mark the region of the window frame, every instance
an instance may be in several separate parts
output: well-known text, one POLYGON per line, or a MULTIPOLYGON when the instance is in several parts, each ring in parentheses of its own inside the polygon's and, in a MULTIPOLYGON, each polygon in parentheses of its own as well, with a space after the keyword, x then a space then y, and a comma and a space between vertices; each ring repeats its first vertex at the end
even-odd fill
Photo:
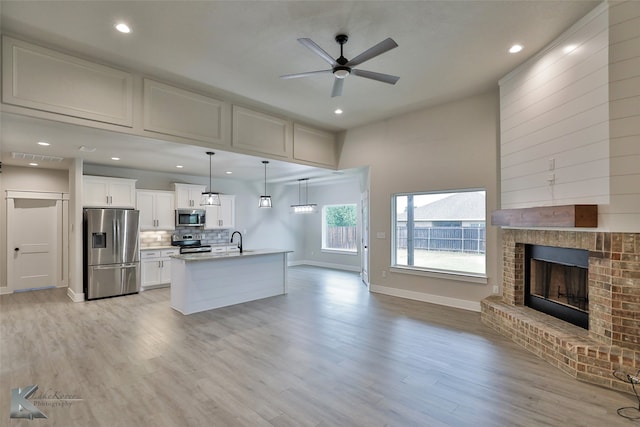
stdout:
POLYGON ((358 225, 359 221, 358 208, 358 203, 349 202, 347 203, 339 203, 323 205, 321 211, 321 252, 326 253, 332 253, 350 255, 359 255, 358 234, 358 225), (332 248, 326 247, 326 227, 327 229, 326 220, 326 208, 337 207, 339 206, 354 206, 356 213, 356 242, 355 249, 350 249, 332 248))
POLYGON ((487 190, 484 188, 467 188, 463 189, 457 189, 437 191, 426 191, 393 193, 391 196, 391 239, 390 244, 391 248, 390 271, 400 273, 446 279, 476 283, 484 284, 488 284, 487 269, 486 236, 487 226, 487 190), (485 228, 484 273, 480 273, 471 271, 459 270, 441 269, 433 267, 428 267, 399 264, 397 262, 397 241, 398 237, 397 216, 397 205, 398 197, 408 196, 433 195, 478 192, 480 191, 484 192, 485 205, 484 220, 485 228))

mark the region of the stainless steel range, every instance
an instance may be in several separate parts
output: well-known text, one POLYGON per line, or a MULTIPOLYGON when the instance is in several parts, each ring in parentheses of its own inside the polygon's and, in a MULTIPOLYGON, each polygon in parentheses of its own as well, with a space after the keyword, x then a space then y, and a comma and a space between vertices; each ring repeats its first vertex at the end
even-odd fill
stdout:
POLYGON ((180 248, 180 254, 195 253, 202 253, 211 252, 212 250, 211 245, 202 245, 200 239, 195 239, 193 235, 172 235, 172 245, 180 248))

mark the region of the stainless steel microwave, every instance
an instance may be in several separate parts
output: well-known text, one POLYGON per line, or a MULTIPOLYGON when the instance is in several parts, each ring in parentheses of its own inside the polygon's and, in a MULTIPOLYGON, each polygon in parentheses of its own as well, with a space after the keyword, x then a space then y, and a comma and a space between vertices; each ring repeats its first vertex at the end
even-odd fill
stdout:
POLYGON ((192 210, 190 209, 181 209, 175 211, 175 227, 197 227, 205 225, 205 210, 199 209, 192 210))

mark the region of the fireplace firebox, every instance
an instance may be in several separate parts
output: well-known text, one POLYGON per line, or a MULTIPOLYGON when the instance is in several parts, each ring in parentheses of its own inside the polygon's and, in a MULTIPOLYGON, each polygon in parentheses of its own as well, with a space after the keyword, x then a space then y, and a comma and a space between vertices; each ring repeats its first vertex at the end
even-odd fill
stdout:
POLYGON ((525 305, 583 328, 589 329, 588 267, 589 262, 587 250, 536 245, 525 245, 525 305))

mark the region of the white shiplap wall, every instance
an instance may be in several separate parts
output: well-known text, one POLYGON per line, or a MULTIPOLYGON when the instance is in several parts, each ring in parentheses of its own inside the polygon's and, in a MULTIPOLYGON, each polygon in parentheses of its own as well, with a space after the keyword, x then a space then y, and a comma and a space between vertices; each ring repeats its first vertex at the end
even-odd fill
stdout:
POLYGON ((608 205, 610 196, 609 127, 609 62, 608 7, 603 3, 570 28, 543 51, 500 80, 501 146, 501 191, 502 209, 584 203, 608 205))
POLYGON ((610 127, 610 168, 611 172, 610 205, 600 208, 603 225, 618 231, 640 231, 640 2, 636 1, 612 2, 609 12, 609 67, 610 127))

